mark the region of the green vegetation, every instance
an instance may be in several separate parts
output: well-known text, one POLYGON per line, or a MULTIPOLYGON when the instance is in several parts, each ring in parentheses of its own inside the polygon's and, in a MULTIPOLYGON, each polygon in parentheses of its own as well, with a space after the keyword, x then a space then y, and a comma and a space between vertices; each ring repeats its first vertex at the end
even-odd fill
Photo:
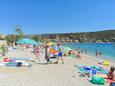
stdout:
POLYGON ((20 25, 18 25, 14 27, 15 33, 15 41, 16 41, 23 38, 24 37, 24 33, 23 33, 20 25))
POLYGON ((16 27, 15 32, 15 34, 11 34, 6 37, 6 40, 11 43, 13 44, 13 43, 22 38, 25 37, 31 38, 35 40, 35 41, 39 41, 44 42, 51 40, 49 41, 57 41, 55 40, 61 41, 65 43, 65 42, 68 43, 74 42, 78 42, 83 43, 81 42, 95 43, 96 41, 96 43, 100 42, 98 43, 103 42, 115 42, 115 30, 108 30, 102 31, 90 32, 74 33, 65 33, 57 34, 59 33, 53 34, 38 34, 24 35, 23 32, 22 32, 20 27, 16 27))
POLYGON ((3 54, 4 57, 6 53, 8 49, 7 49, 5 45, 2 45, 0 48, 2 50, 3 54))
POLYGON ((5 37, 6 40, 8 45, 12 45, 13 46, 17 40, 18 40, 24 37, 24 34, 21 29, 21 26, 17 25, 14 27, 14 31, 15 33, 14 34, 10 34, 5 37))
MULTIPOLYGON (((49 34, 35 35, 30 35, 35 37, 33 38, 38 40, 40 40, 36 38, 42 37, 41 38, 42 40, 41 41, 51 40, 56 41, 54 40, 59 40, 63 42, 70 42, 68 43, 73 42, 88 42, 92 43, 99 42, 115 42, 115 30, 107 30, 103 31, 99 31, 93 32, 89 32, 75 33, 69 33, 55 34, 49 34)), ((29 34, 28 36, 30 36, 29 34)))

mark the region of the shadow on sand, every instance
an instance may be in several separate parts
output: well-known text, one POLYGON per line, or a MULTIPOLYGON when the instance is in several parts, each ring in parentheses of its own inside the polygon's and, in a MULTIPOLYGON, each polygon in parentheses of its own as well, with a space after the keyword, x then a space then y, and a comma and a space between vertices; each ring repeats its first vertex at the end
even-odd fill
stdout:
POLYGON ((44 65, 55 64, 57 63, 43 63, 37 62, 36 64, 44 65))

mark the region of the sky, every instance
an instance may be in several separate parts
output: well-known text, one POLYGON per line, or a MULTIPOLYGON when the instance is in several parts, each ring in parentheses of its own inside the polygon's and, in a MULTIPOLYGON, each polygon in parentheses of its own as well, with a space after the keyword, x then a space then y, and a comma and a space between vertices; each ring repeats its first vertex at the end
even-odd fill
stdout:
POLYGON ((16 25, 20 25, 22 30, 25 34, 35 34, 54 33, 61 33, 80 32, 84 32, 97 31, 104 30, 115 29, 115 0, 0 0, 0 33, 7 34, 15 33, 14 32, 14 28, 16 25))

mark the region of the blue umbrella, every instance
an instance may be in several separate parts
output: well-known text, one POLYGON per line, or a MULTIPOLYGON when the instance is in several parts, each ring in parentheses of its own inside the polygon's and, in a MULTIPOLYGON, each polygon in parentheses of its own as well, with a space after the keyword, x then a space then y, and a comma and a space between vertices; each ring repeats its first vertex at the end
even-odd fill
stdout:
POLYGON ((36 41, 29 38, 24 38, 19 40, 15 43, 22 44, 26 44, 37 45, 38 43, 36 41))

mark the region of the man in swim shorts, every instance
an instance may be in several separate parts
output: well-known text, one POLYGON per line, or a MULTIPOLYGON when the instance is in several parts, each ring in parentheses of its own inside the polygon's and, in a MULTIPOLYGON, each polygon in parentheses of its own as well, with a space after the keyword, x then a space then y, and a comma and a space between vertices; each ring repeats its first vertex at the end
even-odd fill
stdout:
POLYGON ((48 64, 50 61, 50 49, 49 45, 46 45, 45 48, 45 58, 48 64))
POLYGON ((62 64, 64 64, 63 57, 62 49, 60 44, 56 45, 58 46, 58 51, 57 62, 54 63, 58 63, 60 57, 62 61, 62 64))

